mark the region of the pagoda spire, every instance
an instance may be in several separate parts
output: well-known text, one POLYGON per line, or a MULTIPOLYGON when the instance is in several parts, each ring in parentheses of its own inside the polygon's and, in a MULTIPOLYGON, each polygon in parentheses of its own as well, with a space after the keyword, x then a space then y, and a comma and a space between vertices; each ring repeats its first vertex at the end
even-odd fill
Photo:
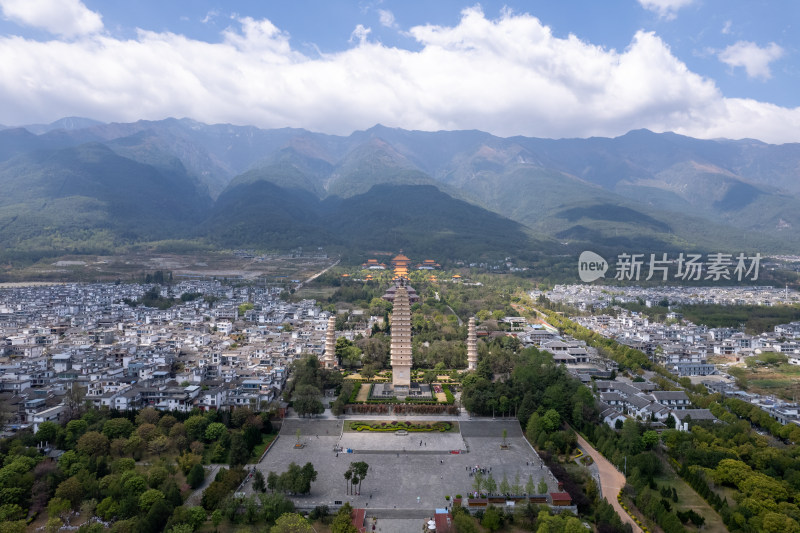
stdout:
POLYGON ((409 295, 405 282, 401 279, 396 291, 393 303, 393 311, 391 317, 391 339, 390 350, 393 381, 393 387, 410 387, 411 383, 412 349, 411 334, 411 313, 409 295))
POLYGON ((323 361, 325 368, 330 369, 334 368, 336 364, 335 350, 336 346, 335 325, 336 320, 335 316, 331 316, 328 320, 326 335, 325 347, 323 361))
POLYGON ((476 370, 478 357, 477 346, 476 322, 475 317, 470 317, 468 324, 467 350, 468 370, 476 370))

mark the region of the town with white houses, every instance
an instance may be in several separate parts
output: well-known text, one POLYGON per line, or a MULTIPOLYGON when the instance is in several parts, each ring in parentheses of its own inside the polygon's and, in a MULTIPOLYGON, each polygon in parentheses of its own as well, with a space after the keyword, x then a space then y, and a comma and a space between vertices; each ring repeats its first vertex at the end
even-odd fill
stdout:
MULTIPOLYGON (((85 391, 85 401, 97 406, 125 410, 151 406, 164 411, 223 409, 244 405, 260 407, 278 401, 287 377, 287 366, 302 353, 323 354, 329 312, 323 312, 313 299, 290 304, 280 299, 279 288, 231 287, 216 281, 189 281, 162 288, 162 297, 190 295, 193 299, 165 310, 123 303, 142 297, 153 285, 133 284, 68 284, 0 289, 0 400, 7 429, 14 430, 59 418, 67 407, 65 397, 74 384, 85 391)), ((358 327, 339 333, 352 338, 370 328, 375 318, 365 318, 362 330, 358 327)))
MULTIPOLYGON (((669 306, 693 304, 746 305, 790 305, 800 303, 800 292, 770 287, 621 287, 578 285, 557 285, 549 292, 534 291, 530 295, 535 299, 543 296, 551 301, 566 304, 584 311, 591 310, 593 314, 569 317, 588 329, 643 352, 676 376, 689 378, 694 383, 702 384, 711 391, 742 399, 760 407, 782 424, 793 423, 800 425, 800 404, 741 390, 726 371, 729 366, 745 362, 748 358, 768 353, 785 354, 789 364, 800 365, 800 322, 775 325, 774 330, 755 335, 747 334, 739 328, 712 328, 686 320, 678 311, 667 311, 666 322, 651 321, 647 316, 617 306, 623 303, 642 303, 647 307, 653 307, 665 301, 669 306), (717 364, 708 363, 711 356, 717 364)), ((685 409, 689 403, 685 392, 658 392, 650 382, 596 381, 596 387, 606 423, 613 424, 626 414, 643 419, 664 421, 672 414, 677 423, 688 415, 693 421, 714 419, 708 410, 692 410, 670 414, 671 409, 685 409)), ((559 342, 544 329, 531 335, 544 349, 551 349, 566 364, 577 369, 580 364, 589 360, 583 341, 559 342)))
MULTIPOLYGON (((184 302, 165 310, 129 305, 155 286, 150 284, 68 284, 7 288, 0 290, 0 396, 5 434, 64 417, 69 406, 68 395, 74 386, 83 390, 81 401, 100 407, 127 410, 151 406, 163 411, 222 410, 243 406, 280 405, 281 392, 288 377, 288 365, 302 354, 323 355, 330 313, 311 300, 289 303, 280 298, 281 288, 235 287, 216 281, 185 281, 160 288, 162 297, 181 298, 184 302)), ((768 351, 786 354, 790 363, 800 365, 800 323, 783 324, 762 335, 749 335, 732 328, 710 328, 683 320, 679 313, 668 313, 668 323, 651 322, 646 316, 617 307, 610 311, 615 303, 643 301, 649 306, 666 299, 670 304, 709 303, 776 305, 800 301, 799 293, 765 287, 699 288, 630 288, 582 286, 557 286, 551 291, 530 293, 534 300, 541 296, 582 309, 593 309, 598 314, 572 317, 578 324, 642 351, 676 375, 691 377, 714 391, 737 396, 760 406, 782 423, 800 423, 800 405, 741 391, 719 365, 708 363, 708 356, 723 357, 733 363, 768 351)), ((616 427, 628 416, 686 430, 689 421, 714 420, 713 414, 703 409, 693 409, 684 391, 659 391, 655 383, 616 376, 616 363, 599 356, 597 350, 546 325, 529 323, 524 317, 504 317, 509 331, 492 333, 516 336, 525 345, 548 351, 577 378, 593 387, 605 422, 616 427)), ((358 325, 335 334, 353 340, 358 334, 368 336, 380 317, 362 316, 358 325)))

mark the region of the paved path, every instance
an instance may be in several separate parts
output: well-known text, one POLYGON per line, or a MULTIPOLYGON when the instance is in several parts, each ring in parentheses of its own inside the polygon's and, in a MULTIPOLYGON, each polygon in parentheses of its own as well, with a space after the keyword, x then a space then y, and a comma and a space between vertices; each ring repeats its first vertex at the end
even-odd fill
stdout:
POLYGON ((626 482, 625 476, 620 472, 603 456, 588 443, 581 435, 576 433, 578 444, 591 456, 598 468, 602 495, 605 497, 619 515, 623 523, 627 523, 631 525, 634 533, 643 531, 639 527, 621 506, 617 500, 617 496, 626 482))
POLYGON ((193 491, 184 503, 187 507, 191 506, 200 505, 203 491, 212 483, 221 467, 227 467, 227 465, 213 464, 205 466, 206 476, 201 486, 197 489, 193 491))

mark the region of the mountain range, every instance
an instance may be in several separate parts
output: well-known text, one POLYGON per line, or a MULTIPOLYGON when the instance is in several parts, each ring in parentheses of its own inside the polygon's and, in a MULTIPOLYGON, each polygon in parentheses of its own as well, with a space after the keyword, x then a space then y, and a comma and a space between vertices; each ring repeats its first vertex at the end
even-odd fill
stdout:
POLYGON ((613 252, 725 251, 796 252, 800 240, 800 144, 771 145, 755 140, 701 140, 674 134, 636 130, 616 138, 562 139, 502 138, 480 131, 411 131, 378 126, 343 137, 288 128, 267 130, 249 126, 207 125, 186 118, 106 124, 73 116, 52 124, 0 129, 0 244, 7 254, 104 252, 135 244, 169 241, 227 248, 248 247, 267 249, 326 246, 357 252, 401 249, 444 259, 500 255, 522 256, 534 250, 563 255, 584 247, 613 252))

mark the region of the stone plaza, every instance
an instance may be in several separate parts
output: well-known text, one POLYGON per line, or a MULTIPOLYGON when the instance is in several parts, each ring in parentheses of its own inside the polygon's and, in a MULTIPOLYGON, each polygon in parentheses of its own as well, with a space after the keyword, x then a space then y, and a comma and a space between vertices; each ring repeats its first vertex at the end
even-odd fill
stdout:
MULTIPOLYGON (((278 438, 264 458, 256 467, 266 475, 271 471, 279 473, 286 470, 290 461, 298 464, 313 463, 318 475, 309 495, 291 497, 298 508, 310 510, 319 505, 338 506, 336 502, 349 502, 355 507, 367 508, 368 516, 420 518, 431 515, 435 509, 450 506, 444 496, 470 495, 473 480, 469 473, 474 467, 490 471, 499 486, 504 474, 511 485, 517 473, 523 487, 531 475, 536 485, 542 478, 548 483, 548 491, 557 491, 557 483, 550 472, 523 436, 517 420, 458 420, 459 431, 441 433, 411 432, 403 436, 390 432, 343 432, 343 425, 352 420, 362 420, 375 418, 354 416, 349 420, 323 419, 285 419, 278 438), (363 461, 369 464, 368 476, 362 481, 360 494, 348 495, 344 475, 351 462, 363 461), (503 429, 507 431, 508 449, 501 449, 503 429), (303 448, 296 447, 298 429, 303 448)), ((442 417, 411 417, 414 422, 447 420, 442 417)))

